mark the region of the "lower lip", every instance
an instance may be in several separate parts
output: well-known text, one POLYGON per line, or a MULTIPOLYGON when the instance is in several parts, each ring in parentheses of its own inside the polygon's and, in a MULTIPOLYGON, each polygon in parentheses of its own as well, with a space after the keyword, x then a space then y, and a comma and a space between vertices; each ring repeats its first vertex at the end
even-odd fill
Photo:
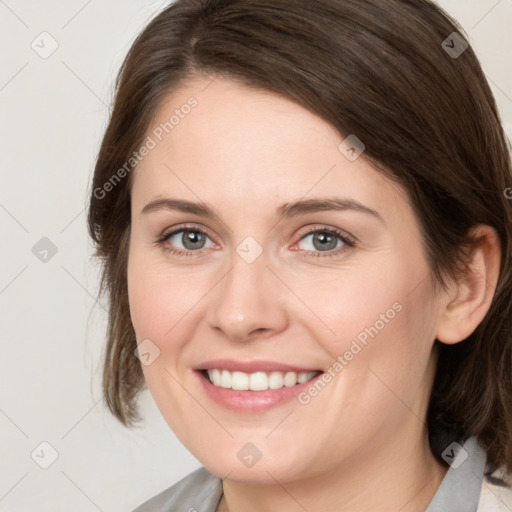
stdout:
POLYGON ((283 387, 279 389, 262 391, 256 391, 248 390, 240 391, 213 385, 201 371, 195 371, 208 396, 217 403, 228 409, 243 412, 248 412, 255 413, 265 411, 288 402, 298 397, 299 394, 304 391, 318 380, 323 375, 321 373, 312 379, 304 383, 295 385, 291 387, 283 387))

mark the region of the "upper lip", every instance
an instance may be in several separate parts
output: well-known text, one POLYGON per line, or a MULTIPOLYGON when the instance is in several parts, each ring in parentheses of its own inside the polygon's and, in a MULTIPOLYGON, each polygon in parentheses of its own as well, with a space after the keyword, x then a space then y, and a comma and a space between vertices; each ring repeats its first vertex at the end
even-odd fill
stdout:
POLYGON ((277 371, 282 372, 308 372, 323 371, 316 368, 309 368, 271 361, 262 360, 240 361, 224 359, 216 359, 203 362, 197 365, 192 369, 197 370, 209 370, 214 369, 227 370, 231 372, 238 371, 250 374, 260 371, 267 372, 277 371))

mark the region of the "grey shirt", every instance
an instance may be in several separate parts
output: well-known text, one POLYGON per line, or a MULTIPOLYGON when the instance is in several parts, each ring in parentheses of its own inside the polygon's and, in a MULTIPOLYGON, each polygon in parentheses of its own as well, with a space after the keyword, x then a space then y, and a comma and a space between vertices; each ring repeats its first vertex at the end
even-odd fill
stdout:
MULTIPOLYGON (((486 455, 484 450, 478 443, 476 437, 469 437, 462 446, 455 446, 459 450, 448 447, 443 454, 443 458, 449 463, 450 467, 425 512, 512 512, 512 489, 498 486, 484 478, 486 455)), ((222 480, 209 472, 204 467, 200 467, 166 490, 152 498, 137 508, 134 512, 216 512, 223 493, 222 480)))

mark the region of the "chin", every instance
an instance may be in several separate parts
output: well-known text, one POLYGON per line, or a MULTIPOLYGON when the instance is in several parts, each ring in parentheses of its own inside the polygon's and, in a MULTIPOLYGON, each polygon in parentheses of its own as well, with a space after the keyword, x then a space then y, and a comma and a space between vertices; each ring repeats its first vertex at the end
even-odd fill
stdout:
POLYGON ((230 455, 222 456, 221 451, 218 447, 213 453, 193 454, 209 472, 220 478, 250 483, 269 484, 275 485, 276 480, 281 483, 300 479, 306 476, 311 476, 312 465, 296 450, 293 458, 285 460, 278 450, 273 450, 269 452, 278 455, 267 456, 262 452, 259 459, 256 451, 248 443, 243 445, 230 455), (253 450, 252 460, 250 454, 253 450))

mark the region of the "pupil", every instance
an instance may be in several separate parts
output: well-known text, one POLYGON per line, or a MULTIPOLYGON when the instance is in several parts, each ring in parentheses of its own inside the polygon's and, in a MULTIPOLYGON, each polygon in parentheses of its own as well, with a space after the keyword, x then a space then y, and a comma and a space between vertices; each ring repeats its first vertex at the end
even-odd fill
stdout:
POLYGON ((205 239, 204 234, 193 231, 185 231, 182 238, 182 242, 185 248, 189 249, 193 249, 202 248, 204 245, 205 239))
POLYGON ((323 233, 318 233, 314 235, 313 244, 317 250, 323 251, 333 249, 336 247, 336 243, 337 241, 335 237, 329 234, 323 233))

